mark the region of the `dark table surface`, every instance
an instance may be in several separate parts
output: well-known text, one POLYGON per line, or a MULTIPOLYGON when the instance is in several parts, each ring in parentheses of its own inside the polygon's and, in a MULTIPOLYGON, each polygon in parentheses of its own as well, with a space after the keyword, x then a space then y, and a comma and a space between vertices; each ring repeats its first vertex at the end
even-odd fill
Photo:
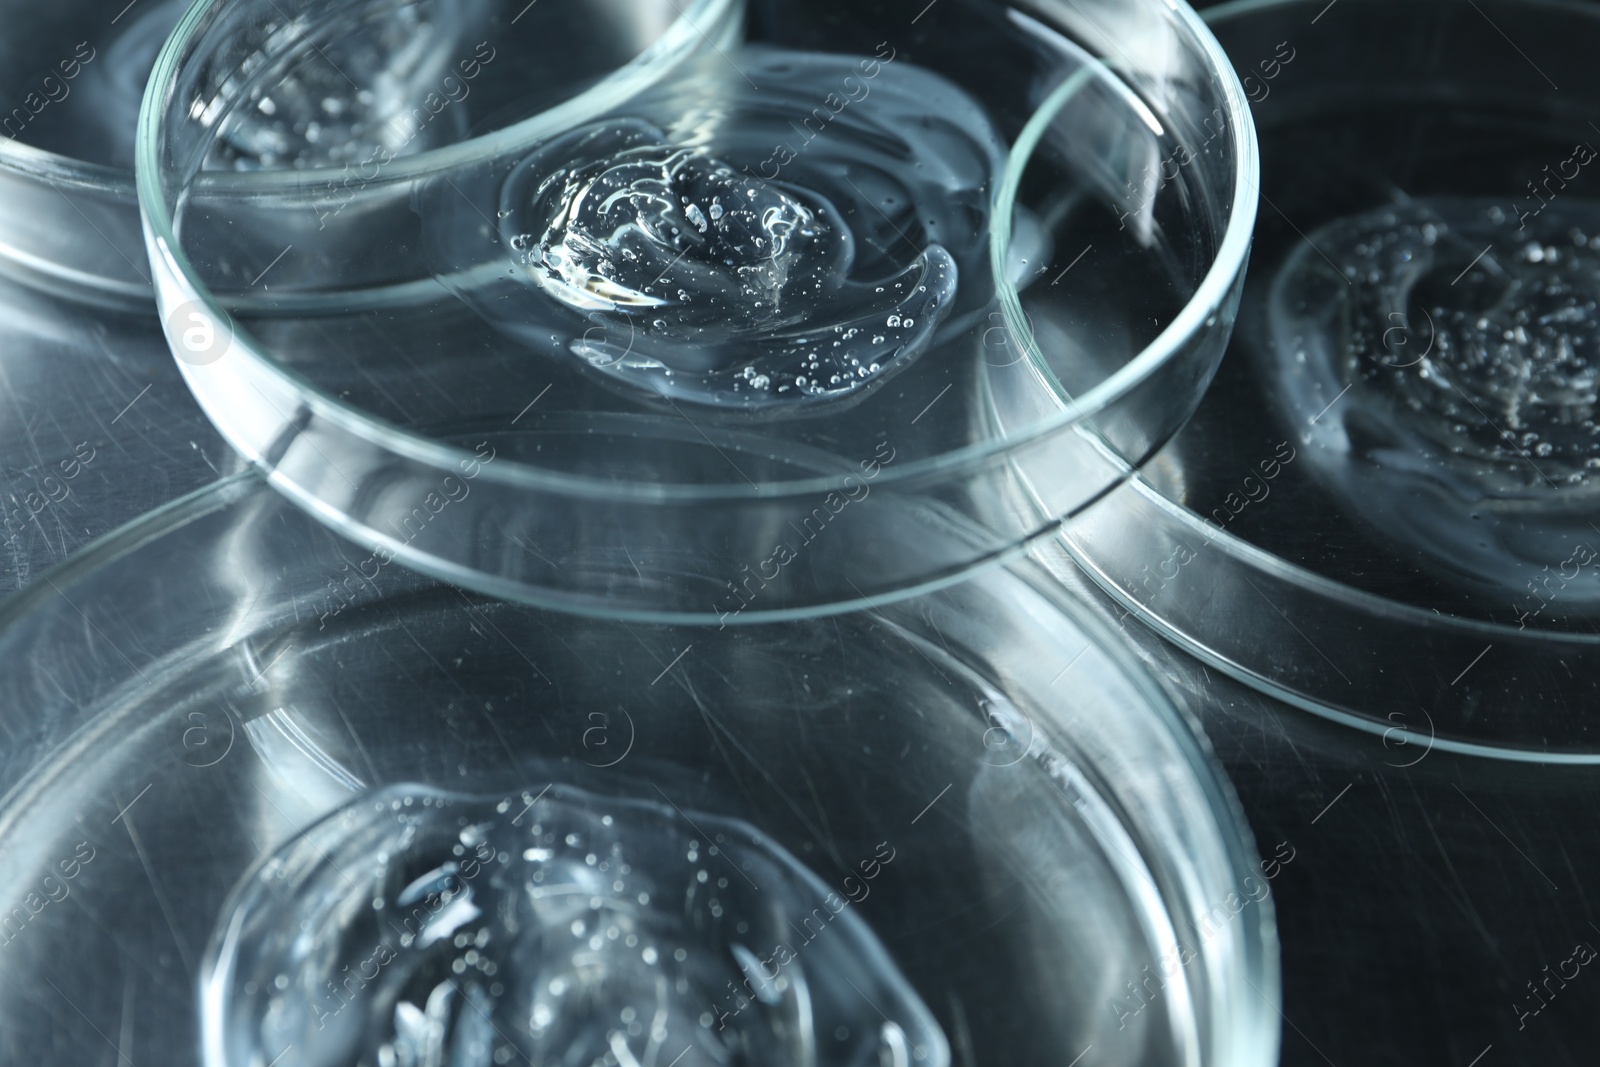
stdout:
POLYGON ((1243 802, 1262 856, 1293 855, 1271 885, 1279 923, 1284 978, 1282 1062, 1286 1065, 1374 1064, 1496 1067, 1600 1063, 1600 955, 1600 915, 1588 900, 1588 885, 1600 875, 1599 770, 1464 757, 1390 735, 1360 733, 1267 697, 1217 672, 1154 635, 1076 572, 1061 557, 1052 564, 1124 634, 1150 668, 1199 720, 1243 802))
MULTIPOLYGON (((1600 874, 1600 771, 1469 758, 1335 725, 1251 691, 1156 637, 1058 559, 1065 580, 1100 609, 1200 721, 1243 801, 1263 856, 1293 854, 1272 884, 1282 941, 1284 980, 1283 1063, 1291 1065, 1389 1064, 1494 1067, 1600 1063, 1600 966, 1588 967, 1589 945, 1600 949, 1600 916, 1587 900, 1586 885, 1600 874)), ((0 329, 0 495, 13 517, 0 558, 0 596, 37 581, 41 571, 119 525, 239 466, 190 398, 150 319, 89 313, 0 280, 0 298, 9 310, 0 329)))
MULTIPOLYGON (((1160 640, 1063 564, 1056 564, 1070 584, 1099 608, 1198 719, 1243 801, 1262 855, 1293 854, 1272 885, 1281 937, 1284 981, 1282 1062, 1287 1065, 1423 1065, 1491 1067, 1600 1064, 1600 914, 1588 901, 1587 886, 1600 876, 1600 770, 1470 758, 1344 728, 1256 693, 1160 640)), ((38 580, 43 570, 135 517, 240 467, 192 401, 151 316, 94 312, 0 280, 0 598, 38 580)))
MULTIPOLYGON (((1257 693, 1158 638, 1082 578, 1068 578, 1129 637, 1151 669, 1199 719, 1242 800, 1263 856, 1288 841, 1296 857, 1271 884, 1281 937, 1284 982, 1282 1063, 1289 1065, 1387 1064, 1493 1067, 1600 1064, 1600 918, 1587 889, 1600 878, 1600 770, 1458 756, 1386 736, 1353 731, 1257 693)), ((1420 721, 1395 723, 1422 731, 1420 721)))
POLYGON ((162 335, 152 306, 147 312, 117 311, 58 298, 0 275, 0 598, 17 590, 88 543, 160 505, 240 469, 240 464, 191 398, 162 335))

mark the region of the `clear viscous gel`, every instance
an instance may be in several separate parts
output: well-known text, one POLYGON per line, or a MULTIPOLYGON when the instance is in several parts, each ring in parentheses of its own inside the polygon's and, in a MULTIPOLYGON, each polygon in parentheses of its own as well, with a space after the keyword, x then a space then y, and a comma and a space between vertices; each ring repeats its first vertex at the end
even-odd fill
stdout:
POLYGON ((500 332, 634 397, 779 418, 865 395, 934 347, 943 329, 965 324, 991 301, 985 257, 991 187, 1003 167, 1006 147, 981 106, 946 78, 893 59, 893 48, 867 59, 748 46, 737 54, 738 73, 717 55, 687 66, 614 113, 542 143, 503 172, 438 190, 436 224, 429 231, 441 281, 500 332), (488 244, 478 228, 458 226, 462 194, 498 221, 488 244), (482 269, 493 251, 510 262, 500 271, 482 269), (739 72, 762 87, 752 93, 739 72))
MULTIPOLYGON (((393 786, 363 795, 275 852, 237 891, 214 940, 205 993, 207 1061, 215 1067, 261 1063, 262 1049, 283 1057, 279 1067, 377 1064, 386 1067, 486 1067, 513 1062, 698 1067, 742 1062, 846 1067, 877 1062, 949 1067, 949 1047, 934 1019, 868 926, 831 889, 776 842, 744 822, 656 801, 609 798, 555 783, 500 798, 471 798, 419 786, 393 786), (800 928, 815 935, 780 965, 758 951, 792 940, 800 928), (727 1004, 728 992, 748 989, 744 1004, 727 1004)), ((859 865, 864 879, 878 876, 895 853, 886 842, 859 865)))
MULTIPOLYGON (((1330 223, 1292 254, 1273 284, 1268 305, 1270 369, 1312 468, 1350 510, 1459 580, 1519 592, 1541 567, 1566 557, 1600 502, 1600 204, 1572 196, 1537 213, 1514 217, 1499 200, 1456 198, 1414 200, 1330 223)), ((1600 608, 1600 585, 1565 593, 1569 608, 1600 608)))

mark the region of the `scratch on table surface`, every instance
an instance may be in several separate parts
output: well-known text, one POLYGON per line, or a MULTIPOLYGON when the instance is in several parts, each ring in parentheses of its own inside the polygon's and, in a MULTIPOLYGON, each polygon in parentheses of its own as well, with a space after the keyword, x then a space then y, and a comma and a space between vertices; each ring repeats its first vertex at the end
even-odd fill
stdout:
MULTIPOLYGON (((774 776, 739 741, 736 735, 713 715, 692 684, 686 679, 678 679, 679 684, 689 695, 712 731, 721 731, 731 745, 767 784, 812 836, 819 840, 826 840, 826 835, 810 818, 798 798, 792 796, 774 776)), ((834 860, 848 870, 848 865, 835 853, 834 860)), ((741 787, 749 797, 749 789, 740 781, 741 787)), ((729 771, 736 770, 730 762, 729 771)))
MULTIPOLYGON (((453 393, 433 379, 434 367, 421 365, 410 353, 407 346, 397 343, 374 322, 369 324, 374 334, 391 349, 394 356, 405 363, 411 372, 406 376, 407 384, 423 381, 444 399, 457 414, 467 414, 453 393)), ((370 373, 363 369, 362 374, 386 399, 400 407, 394 399, 370 373)), ((333 339, 335 346, 340 342, 333 339)))
POLYGON ((194 964, 188 944, 182 937, 174 920, 172 910, 158 882, 135 826, 133 817, 124 814, 122 823, 133 844, 135 852, 188 973, 191 977, 196 973, 194 964))
POLYGON ((830 824, 825 807, 810 775, 805 766, 805 760, 797 760, 796 765, 806 785, 825 835, 824 841, 826 850, 838 865, 847 869, 849 865, 843 860, 830 824))
POLYGON ((1445 844, 1439 836, 1433 819, 1423 813, 1423 822, 1446 869, 1452 885, 1440 885, 1449 897, 1454 897, 1458 910, 1476 929, 1484 945, 1493 948, 1497 945, 1497 941, 1491 933, 1472 899, 1465 883, 1454 863, 1445 844))

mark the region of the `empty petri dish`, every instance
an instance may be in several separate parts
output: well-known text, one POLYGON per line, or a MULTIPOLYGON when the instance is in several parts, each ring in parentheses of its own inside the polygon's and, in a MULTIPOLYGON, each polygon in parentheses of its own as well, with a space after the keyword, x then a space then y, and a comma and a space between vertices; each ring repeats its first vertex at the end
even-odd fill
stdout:
POLYGON ((1511 0, 1473 4, 1340 2, 1225 4, 1207 17, 1243 75, 1262 141, 1264 206, 1232 352, 1191 425, 1137 482, 1068 536, 1069 548, 1126 606, 1206 659, 1286 700, 1375 732, 1515 758, 1590 760, 1600 751, 1600 726, 1588 714, 1600 662, 1597 482, 1596 326, 1600 297, 1600 186, 1586 172, 1600 137, 1589 121, 1600 87, 1581 42, 1600 29, 1588 6, 1511 0))
POLYGON ((78 296, 144 308, 150 305, 150 278, 134 188, 133 162, 138 103, 160 47, 186 7, 184 0, 149 0, 136 6, 113 0, 77 0, 49 5, 0 3, 7 30, 0 42, 0 184, 0 269, 78 296))
POLYGON ((510 2, 286 4, 200 4, 163 51, 141 120, 141 190, 168 333, 194 394, 228 439, 303 508, 387 557, 497 596, 606 616, 733 622, 843 609, 931 588, 1023 550, 1142 463, 1189 416, 1226 343, 1253 218, 1255 153, 1243 91, 1201 22, 1183 5, 950 0, 912 20, 886 2, 838 7, 793 0, 612 5, 510 2), (483 475, 446 522, 435 509, 467 466, 483 475), (1025 496, 1014 488, 1019 468, 1049 490, 1025 496))
POLYGON ((1029 563, 866 613, 725 628, 597 620, 478 597, 399 566, 379 567, 248 473, 185 499, 103 541, 0 611, 0 687, 9 741, 1 753, 0 1010, 8 1049, 19 1059, 84 1062, 103 1055, 174 1064, 519 1063, 556 1045, 584 1062, 783 1063, 1069 1063, 1092 1045, 1097 1063, 1267 1066, 1276 1062, 1278 974, 1270 894, 1234 799, 1196 733, 1082 608, 1029 563))

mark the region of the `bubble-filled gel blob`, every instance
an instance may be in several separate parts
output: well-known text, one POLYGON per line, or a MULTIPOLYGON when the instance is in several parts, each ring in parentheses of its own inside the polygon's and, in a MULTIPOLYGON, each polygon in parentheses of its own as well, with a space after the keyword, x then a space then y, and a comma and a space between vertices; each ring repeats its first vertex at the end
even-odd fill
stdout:
MULTIPOLYGON (((1317 231, 1289 259, 1273 286, 1269 305, 1270 347, 1280 387, 1318 469, 1354 512, 1433 557, 1438 564, 1471 580, 1520 590, 1534 573, 1561 565, 1580 543, 1600 541, 1589 521, 1600 514, 1600 426, 1596 419, 1600 322, 1600 205, 1570 196, 1520 220, 1503 202, 1469 198, 1421 200, 1337 221, 1317 231)), ((1566 603, 1600 602, 1600 581, 1593 577, 1564 589, 1566 603)))
POLYGON ((501 799, 477 799, 397 785, 357 799, 276 853, 238 890, 214 942, 203 995, 209 1067, 277 1066, 476 1067, 513 1063, 586 1067, 700 1067, 733 1064, 948 1067, 948 1046, 935 1021, 851 906, 769 838, 745 823, 650 802, 612 800, 560 785, 501 799))
POLYGON ((865 393, 929 349, 942 323, 978 311, 992 295, 985 256, 991 184, 1002 168, 1005 148, 980 106, 950 82, 906 62, 749 48, 728 57, 709 55, 615 114, 546 142, 518 162, 497 189, 497 232, 470 230, 478 248, 444 237, 454 269, 480 262, 489 241, 505 266, 491 276, 440 277, 498 329, 549 355, 574 360, 635 394, 768 414, 865 393))
POLYGON ((381 9, 355 7, 346 13, 299 12, 291 17, 280 10, 214 59, 208 75, 210 100, 196 100, 191 117, 218 130, 209 150, 206 168, 244 171, 351 166, 378 164, 454 141, 465 133, 465 109, 458 101, 471 89, 462 71, 477 71, 496 54, 486 35, 492 5, 485 0, 418 0, 381 9))

